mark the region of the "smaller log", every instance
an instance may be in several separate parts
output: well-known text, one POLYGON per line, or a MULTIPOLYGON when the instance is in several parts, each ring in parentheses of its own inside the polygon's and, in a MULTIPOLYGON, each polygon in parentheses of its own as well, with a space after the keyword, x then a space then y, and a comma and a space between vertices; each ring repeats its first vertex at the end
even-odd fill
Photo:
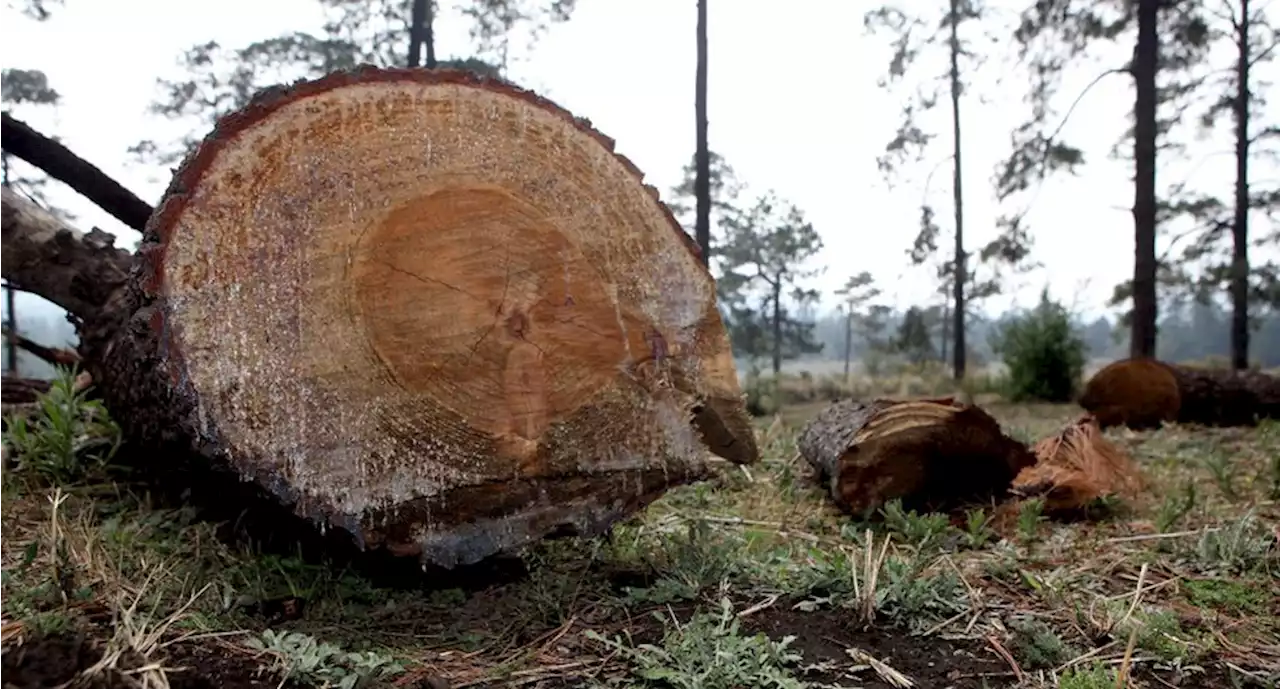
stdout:
POLYGON ((1249 426, 1264 418, 1280 418, 1280 379, 1259 372, 1200 368, 1166 363, 1151 359, 1126 359, 1111 363, 1099 371, 1089 380, 1079 401, 1080 405, 1094 416, 1102 428, 1123 425, 1136 430, 1154 428, 1168 422, 1191 423, 1214 426, 1249 426))
POLYGON ((1142 481, 1137 467, 1130 456, 1103 436, 1097 420, 1090 415, 1085 415, 1056 433, 1037 442, 1032 451, 1036 458, 1036 464, 1020 472, 1013 481, 1012 492, 1022 498, 1039 497, 1044 499, 1044 513, 1057 516, 1077 515, 1099 499, 1112 496, 1133 499, 1142 488, 1142 481))
POLYGON ((1025 446, 1004 434, 995 419, 980 408, 948 399, 899 401, 883 399, 837 402, 818 415, 803 431, 798 443, 800 453, 816 470, 838 505, 854 514, 876 509, 892 499, 901 499, 905 508, 926 511, 945 511, 966 503, 1006 494, 1016 474, 1036 461, 1025 446))
POLYGON ((7 405, 32 403, 49 390, 51 385, 49 380, 25 378, 6 375, 0 383, 0 401, 7 405))

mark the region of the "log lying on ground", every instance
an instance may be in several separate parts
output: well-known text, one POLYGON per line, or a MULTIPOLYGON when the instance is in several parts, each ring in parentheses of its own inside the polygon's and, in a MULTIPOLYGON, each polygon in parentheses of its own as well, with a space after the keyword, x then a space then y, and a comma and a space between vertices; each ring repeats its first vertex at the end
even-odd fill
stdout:
POLYGON ((1280 417, 1280 379, 1255 371, 1233 371, 1225 369, 1210 369, 1171 364, 1150 359, 1127 359, 1112 363, 1100 370, 1089 380, 1079 401, 1082 407, 1095 416, 1102 427, 1124 425, 1134 429, 1153 428, 1167 422, 1190 423, 1217 426, 1235 426, 1252 425, 1260 419, 1280 417))
POLYGON ((799 442, 800 452, 815 468, 837 504, 856 515, 878 508, 890 500, 901 499, 905 508, 923 511, 948 511, 967 504, 988 502, 992 497, 1044 498, 1044 512, 1057 516, 1075 516, 1103 497, 1133 498, 1141 488, 1141 477, 1131 457, 1103 437, 1095 418, 1087 415, 1038 442, 1032 450, 1003 434, 997 422, 982 409, 949 399, 900 401, 879 399, 867 402, 839 401, 817 416, 802 433, 799 442))
MULTIPOLYGON (((350 533, 364 548, 384 548, 444 567, 470 563, 550 535, 598 533, 675 485, 704 476, 708 449, 736 463, 758 458, 710 277, 688 238, 636 169, 587 123, 526 91, 465 72, 363 68, 259 94, 244 110, 228 116, 184 163, 147 226, 131 278, 121 289, 74 290, 67 286, 117 263, 86 237, 56 232, 13 233, 25 256, 65 254, 76 275, 49 275, 47 285, 32 271, 15 271, 15 281, 58 302, 81 318, 81 357, 128 438, 150 447, 191 450, 256 482, 303 515, 350 533)), ((5 277, 10 277, 10 210, 5 208, 5 277)))
POLYGON ((0 383, 0 401, 7 405, 16 404, 27 404, 35 402, 40 395, 48 392, 51 386, 50 381, 41 379, 25 378, 15 376, 5 375, 0 383))
POLYGON ((1107 497, 1134 498, 1141 489, 1142 483, 1137 467, 1129 455, 1104 437, 1095 418, 1087 414, 1056 433, 1037 442, 1032 451, 1036 459, 1036 464, 1021 471, 1013 481, 1012 491, 1021 498, 1038 497, 1043 498, 1045 514, 1065 516, 1079 513, 1098 500, 1107 497))
POLYGON ((991 416, 978 407, 960 404, 951 399, 901 401, 878 399, 864 402, 850 400, 834 403, 810 422, 799 437, 799 452, 816 469, 838 505, 855 514, 877 509, 887 501, 901 499, 905 508, 927 511, 946 510, 959 504, 1005 494, 1017 473, 1035 462, 1027 447, 1005 435, 991 416))

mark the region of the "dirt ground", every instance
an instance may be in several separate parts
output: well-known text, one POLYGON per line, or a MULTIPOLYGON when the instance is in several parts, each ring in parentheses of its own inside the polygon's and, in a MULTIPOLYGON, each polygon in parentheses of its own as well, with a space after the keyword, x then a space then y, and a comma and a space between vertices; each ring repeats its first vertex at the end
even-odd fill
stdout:
MULTIPOLYGON (((1137 502, 1103 505, 1092 521, 1061 523, 1044 518, 1033 503, 1017 505, 1014 522, 997 529, 991 510, 940 518, 892 510, 866 523, 835 511, 802 462, 793 462, 796 433, 817 406, 760 422, 764 463, 745 470, 725 465, 716 480, 675 490, 605 538, 560 540, 448 577, 376 576, 350 562, 326 559, 253 536, 252 519, 166 495, 104 464, 20 461, 5 471, 2 545, 4 613, 2 671, 4 687, 553 687, 903 687, 1112 689, 1120 678, 1131 687, 1274 687, 1280 678, 1280 552, 1275 524, 1280 523, 1280 424, 1244 429, 1178 428, 1108 434, 1140 462, 1148 488, 1137 502), (889 555, 877 571, 864 570, 864 554, 884 548, 889 555)), ((996 405, 990 408, 1014 438, 1041 438, 1079 414, 1073 407, 996 405)))

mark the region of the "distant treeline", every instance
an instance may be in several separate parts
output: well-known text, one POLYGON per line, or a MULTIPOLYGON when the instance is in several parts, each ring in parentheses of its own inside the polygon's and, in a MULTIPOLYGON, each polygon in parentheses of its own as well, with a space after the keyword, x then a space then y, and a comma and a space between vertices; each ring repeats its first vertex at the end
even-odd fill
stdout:
MULTIPOLYGON (((1159 326, 1157 355, 1160 359, 1175 362, 1195 361, 1230 356, 1230 312, 1217 305, 1193 303, 1179 307, 1166 307, 1159 326)), ((1078 322, 1078 331, 1088 348, 1088 356, 1093 359, 1117 359, 1129 356, 1128 326, 1106 316, 1078 322)), ((1269 313, 1258 316, 1250 344, 1250 360, 1269 368, 1280 366, 1280 314, 1269 313)), ((991 346, 992 334, 1018 314, 1011 312, 993 318, 970 317, 967 329, 968 349, 976 367, 996 359, 991 346)), ((815 330, 816 339, 823 344, 822 359, 843 360, 845 341, 845 321, 841 314, 832 314, 818 319, 815 330)), ((887 316, 884 333, 895 334, 901 324, 903 311, 894 311, 887 316)), ((940 355, 945 331, 933 321, 930 329, 935 349, 940 355)), ((866 341, 855 336, 851 358, 860 359, 867 348, 866 341)))
MULTIPOLYGON (((1229 356, 1230 313, 1216 305, 1192 304, 1184 307, 1167 309, 1159 330, 1158 355, 1161 359, 1175 362, 1196 361, 1229 356)), ((1118 359, 1128 355, 1128 328, 1106 317, 1079 323, 1079 332, 1092 359, 1118 359)), ((19 332, 34 341, 51 346, 75 346, 76 336, 73 326, 61 316, 45 313, 26 315, 20 311, 19 332)), ((1251 359, 1267 368, 1280 366, 1280 315, 1268 314, 1259 320, 1251 341, 1251 359)), ((970 318, 968 330, 969 349, 976 367, 995 360, 991 345, 992 334, 1017 314, 1006 313, 997 318, 970 318)), ((842 316, 834 314, 816 319, 815 338, 823 345, 820 357, 831 360, 843 360, 845 324, 842 316)), ((25 352, 19 352, 19 373, 27 377, 49 378, 53 375, 53 368, 25 352)), ((891 334, 898 330, 902 319, 902 311, 894 311, 887 316, 884 332, 891 334)), ((936 351, 941 352, 944 331, 933 322, 931 332, 936 351)), ((866 349, 866 342, 855 335, 852 357, 859 360, 866 349)), ((8 370, 7 341, 0 350, 4 371, 8 370)))

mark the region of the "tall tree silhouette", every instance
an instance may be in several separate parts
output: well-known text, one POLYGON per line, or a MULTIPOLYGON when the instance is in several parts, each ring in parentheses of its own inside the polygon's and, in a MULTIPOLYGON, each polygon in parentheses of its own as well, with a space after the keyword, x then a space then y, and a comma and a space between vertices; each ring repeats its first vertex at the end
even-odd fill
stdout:
MULTIPOLYGON (((1190 238, 1179 258, 1160 265, 1160 287, 1176 298, 1193 297, 1206 303, 1227 295, 1233 313, 1229 324, 1231 365, 1238 370, 1248 367, 1258 315, 1269 308, 1280 308, 1280 261, 1250 254, 1250 245, 1262 247, 1280 244, 1280 224, 1255 221, 1274 218, 1280 207, 1280 180, 1256 173, 1255 162, 1266 164, 1280 155, 1280 127, 1267 118, 1264 75, 1280 47, 1280 31, 1251 0, 1201 1, 1190 6, 1201 11, 1205 22, 1203 29, 1210 45, 1219 46, 1230 61, 1201 60, 1192 69, 1197 91, 1206 91, 1207 106, 1197 118, 1182 118, 1198 123, 1197 137, 1210 134, 1222 119, 1231 121, 1234 153, 1234 190, 1191 188, 1186 183, 1176 185, 1170 199, 1162 199, 1161 211, 1173 221, 1182 221, 1174 241, 1190 238)), ((1178 34, 1169 48, 1180 48, 1186 38, 1178 34)))
POLYGON ((434 21, 435 9, 433 0, 413 0, 411 15, 410 34, 409 67, 418 67, 422 61, 422 54, 424 47, 426 54, 426 68, 434 69, 437 65, 434 42, 434 21))
POLYGON ((1156 249, 1157 203, 1156 189, 1157 119, 1157 87, 1156 78, 1159 66, 1159 49, 1158 26, 1160 0, 1137 0, 1137 37, 1131 68, 1135 84, 1134 162, 1135 166, 1133 215, 1134 221, 1134 264, 1132 295, 1133 308, 1131 322, 1130 355, 1134 357, 1154 357, 1156 352, 1158 311, 1156 285, 1157 266, 1156 249))
POLYGON ((1248 238, 1249 190, 1248 180, 1250 87, 1249 83, 1251 62, 1250 27, 1251 20, 1249 0, 1239 0, 1240 17, 1236 23, 1237 41, 1236 93, 1233 106, 1236 128, 1236 173, 1233 226, 1233 254, 1230 291, 1233 309, 1231 332, 1232 365, 1235 370, 1248 368, 1249 338, 1249 271, 1248 238))
POLYGON ((1014 150, 998 172, 997 196, 1002 198, 1027 189, 1058 170, 1073 172, 1084 163, 1083 151, 1065 143, 1060 136, 1071 113, 1093 87, 1109 75, 1124 75, 1134 80, 1133 123, 1113 149, 1115 157, 1133 159, 1134 171, 1133 221, 1134 250, 1132 278, 1117 286, 1110 304, 1132 303, 1126 317, 1130 331, 1130 356, 1155 357, 1159 314, 1158 285, 1165 285, 1171 270, 1156 253, 1157 231, 1178 209, 1172 208, 1166 197, 1178 191, 1157 187, 1157 156, 1181 154, 1182 146, 1170 140, 1170 132, 1183 120, 1197 88, 1205 79, 1192 73, 1206 58, 1207 35, 1200 2, 1172 3, 1160 0, 1036 0, 1027 2, 1014 35, 1018 54, 1032 80, 1027 99, 1031 106, 1031 118, 1013 131, 1014 150), (1131 46, 1131 60, 1104 70, 1078 94, 1064 114, 1055 111, 1054 102, 1065 72, 1098 44, 1131 46))
MULTIPOLYGON (((365 63, 380 66, 402 65, 414 59, 412 35, 421 34, 420 39, 427 49, 427 66, 435 66, 432 27, 436 6, 429 0, 423 8, 408 0, 320 0, 326 21, 318 33, 292 32, 264 38, 236 48, 209 41, 190 47, 180 58, 185 74, 158 80, 158 97, 149 107, 150 113, 192 125, 189 134, 176 141, 142 140, 129 149, 140 161, 164 167, 175 166, 213 126, 220 117, 246 104, 258 90, 302 78, 312 78, 365 63), (424 22, 417 21, 416 13, 423 12, 424 22)), ((492 77, 502 77, 508 54, 508 43, 521 35, 531 44, 553 24, 568 21, 575 8, 575 0, 464 0, 452 6, 467 22, 476 52, 474 57, 442 60, 439 65, 469 70, 492 77)))
POLYGON ((953 373, 956 380, 964 379, 967 351, 965 337, 965 289, 967 277, 966 255, 964 249, 963 214, 962 159, 960 105, 962 87, 959 64, 961 49, 959 37, 959 27, 962 20, 960 0, 951 0, 948 16, 950 31, 948 44, 950 68, 949 73, 950 97, 952 106, 953 150, 954 263, 954 277, 952 317, 953 351, 953 373))
POLYGON ((702 252, 702 261, 709 266, 710 254, 710 217, 711 207, 710 184, 710 157, 708 145, 708 125, 707 106, 708 72, 707 11, 707 0, 697 0, 696 47, 697 45, 695 93, 696 142, 695 165, 696 169, 695 184, 696 209, 695 238, 702 252))
POLYGON ((888 37, 891 53, 886 73, 877 83, 884 89, 901 88, 907 73, 946 67, 943 79, 924 78, 903 101, 899 127, 876 162, 891 185, 905 166, 923 164, 927 150, 939 133, 930 130, 922 120, 945 98, 949 104, 950 154, 942 162, 952 163, 952 251, 946 252, 939 245, 943 230, 927 194, 931 174, 925 176, 926 199, 921 205, 919 230, 908 253, 914 265, 937 265, 938 277, 950 287, 947 291, 953 303, 950 311, 953 373, 957 380, 965 375, 967 353, 965 324, 974 302, 1000 292, 1000 267, 1022 268, 1030 253, 1030 237, 1018 221, 1000 219, 1000 234, 973 253, 965 250, 965 240, 961 145, 962 140, 960 110, 967 86, 964 78, 982 64, 983 57, 974 47, 975 35, 994 40, 980 28, 987 10, 984 0, 952 0, 943 8, 912 7, 916 14, 906 12, 906 2, 891 2, 866 12, 863 23, 868 32, 888 37), (992 273, 981 280, 974 279, 980 267, 992 273))

